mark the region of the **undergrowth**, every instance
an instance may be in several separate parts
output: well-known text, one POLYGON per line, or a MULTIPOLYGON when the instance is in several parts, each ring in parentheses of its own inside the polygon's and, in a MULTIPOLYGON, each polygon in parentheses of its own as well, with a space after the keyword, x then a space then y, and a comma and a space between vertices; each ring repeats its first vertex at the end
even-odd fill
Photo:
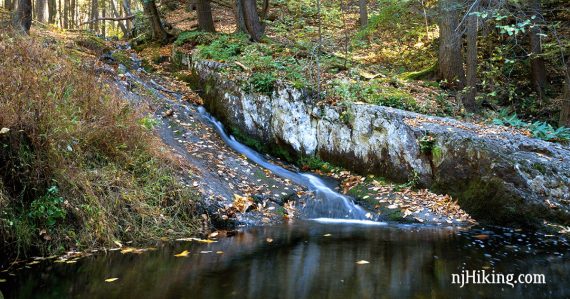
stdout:
POLYGON ((570 141, 570 128, 565 127, 561 127, 555 128, 550 124, 546 122, 540 121, 530 122, 526 122, 522 120, 518 117, 516 113, 509 114, 507 110, 502 110, 499 114, 498 118, 493 119, 493 123, 497 125, 508 126, 521 129, 526 129, 535 137, 543 140, 550 141, 566 142, 570 141))
POLYGON ((0 43, 0 148, 0 238, 13 255, 18 252, 53 253, 72 248, 81 249, 112 245, 115 241, 143 243, 163 237, 193 234, 197 226, 195 218, 195 194, 180 182, 175 172, 180 167, 149 129, 152 125, 143 118, 143 114, 115 95, 102 79, 96 79, 94 74, 81 68, 79 64, 63 59, 66 49, 60 44, 43 43, 39 40, 3 36, 0 43))

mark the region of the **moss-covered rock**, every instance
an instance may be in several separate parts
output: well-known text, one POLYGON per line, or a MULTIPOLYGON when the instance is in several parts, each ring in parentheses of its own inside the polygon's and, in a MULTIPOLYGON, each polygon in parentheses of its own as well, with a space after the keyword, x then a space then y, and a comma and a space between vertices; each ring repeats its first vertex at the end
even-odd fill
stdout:
POLYGON ((111 48, 106 44, 104 40, 94 35, 89 34, 85 34, 80 36, 75 40, 75 43, 79 46, 87 49, 93 52, 97 55, 101 55, 110 51, 111 51, 111 48))
POLYGON ((453 195, 465 210, 473 214, 476 219, 498 224, 539 225, 545 220, 564 224, 570 221, 570 149, 563 145, 546 142, 509 131, 494 130, 488 131, 484 127, 447 118, 433 117, 392 108, 367 104, 353 103, 350 107, 318 105, 310 93, 277 81, 272 94, 260 94, 244 90, 240 83, 226 78, 223 71, 226 65, 218 62, 198 59, 192 62, 193 82, 203 94, 207 109, 229 127, 238 129, 245 135, 260 141, 265 146, 272 146, 276 144, 297 156, 314 156, 362 174, 375 174, 400 182, 408 181, 411 176, 418 186, 430 187, 436 191, 453 195), (351 117, 345 117, 348 110, 351 117))

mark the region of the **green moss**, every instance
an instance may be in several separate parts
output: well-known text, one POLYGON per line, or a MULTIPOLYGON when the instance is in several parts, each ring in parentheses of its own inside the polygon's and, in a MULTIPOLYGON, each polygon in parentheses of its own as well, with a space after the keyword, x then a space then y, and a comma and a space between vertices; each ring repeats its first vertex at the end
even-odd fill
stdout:
POLYGON ((393 210, 387 210, 390 211, 382 215, 386 216, 390 221, 400 221, 404 220, 403 215, 400 210, 395 209, 393 210))
POLYGON ((129 69, 131 69, 133 65, 133 62, 128 53, 123 51, 117 50, 118 51, 114 51, 111 55, 114 60, 121 64, 122 64, 129 69))
POLYGON ((389 87, 384 87, 376 94, 371 95, 367 101, 373 104, 414 111, 417 111, 419 108, 417 103, 412 95, 400 89, 389 87))
POLYGON ((360 202, 363 203, 370 208, 373 208, 376 204, 377 206, 378 202, 374 197, 375 193, 370 191, 368 188, 368 184, 362 183, 351 188, 347 193, 350 196, 354 198, 360 202))
POLYGON ((443 155, 441 147, 434 145, 431 151, 433 159, 433 160, 438 161, 440 161, 443 155))
POLYGON ((196 45, 201 44, 199 45, 207 44, 211 43, 216 38, 215 34, 199 31, 193 30, 195 31, 184 31, 180 33, 174 43, 177 46, 181 46, 185 44, 196 45))
POLYGON ((75 41, 78 46, 88 49, 96 53, 97 55, 101 55, 112 50, 111 49, 101 38, 91 34, 85 34, 80 36, 75 40, 75 41))
POLYGON ((429 135, 426 135, 421 138, 420 138, 419 142, 420 148, 420 152, 424 154, 432 154, 433 150, 435 146, 435 141, 436 141, 433 137, 429 135))
POLYGON ((537 209, 533 208, 528 204, 523 203, 523 200, 515 197, 508 191, 500 180, 495 178, 485 179, 473 179, 467 183, 456 182, 454 183, 447 182, 443 184, 436 182, 431 189, 436 192, 441 192, 450 194, 458 200, 459 205, 476 219, 484 223, 488 223, 504 225, 513 225, 534 226, 538 224, 538 219, 546 215, 540 216, 537 209))
POLYGON ((249 79, 246 86, 245 91, 247 92, 252 91, 265 94, 267 95, 271 95, 274 89, 276 79, 273 73, 254 73, 249 79))
POLYGON ((537 163, 533 163, 532 166, 532 168, 538 171, 542 174, 546 174, 546 168, 543 164, 537 163))
POLYGON ((430 66, 423 69, 419 71, 408 72, 402 73, 399 77, 405 80, 419 80, 427 78, 431 76, 433 76, 437 69, 437 64, 434 64, 430 66))

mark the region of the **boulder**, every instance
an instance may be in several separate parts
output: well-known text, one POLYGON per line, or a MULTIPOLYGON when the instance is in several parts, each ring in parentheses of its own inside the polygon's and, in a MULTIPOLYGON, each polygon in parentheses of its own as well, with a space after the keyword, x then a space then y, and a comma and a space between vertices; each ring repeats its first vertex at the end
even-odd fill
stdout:
POLYGON ((508 128, 496 126, 474 124, 447 118, 429 116, 392 108, 362 103, 355 103, 344 107, 319 104, 310 94, 282 83, 277 83, 271 95, 246 92, 240 84, 227 78, 219 71, 225 65, 211 61, 192 61, 193 81, 201 90, 207 109, 229 127, 268 144, 283 147, 299 155, 318 155, 321 159, 363 174, 375 174, 400 182, 415 180, 421 186, 429 188, 433 191, 450 194, 477 220, 493 224, 527 226, 543 226, 546 222, 566 225, 570 225, 570 147, 528 137, 508 128))

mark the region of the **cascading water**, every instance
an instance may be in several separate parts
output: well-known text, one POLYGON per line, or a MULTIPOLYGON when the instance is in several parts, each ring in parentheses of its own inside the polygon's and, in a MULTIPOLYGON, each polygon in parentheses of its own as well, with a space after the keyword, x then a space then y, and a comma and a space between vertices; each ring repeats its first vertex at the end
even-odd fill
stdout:
POLYGON ((312 174, 294 172, 273 164, 266 160, 263 156, 252 149, 240 143, 232 135, 227 135, 222 124, 206 111, 205 107, 199 107, 198 111, 203 118, 213 125, 217 132, 226 144, 236 151, 242 154, 255 163, 269 170, 280 177, 287 179, 295 183, 306 187, 315 194, 315 200, 306 203, 302 208, 303 212, 306 217, 324 222, 329 221, 325 219, 342 219, 365 220, 370 219, 371 216, 367 217, 367 213, 364 209, 357 205, 348 197, 336 192, 326 185, 324 181, 318 177, 312 174))
MULTIPOLYGON (((320 178, 312 174, 294 172, 273 164, 266 160, 263 156, 252 149, 240 143, 232 136, 227 134, 222 124, 214 117, 208 113, 204 107, 198 107, 198 113, 203 119, 212 125, 225 143, 238 153, 242 154, 255 163, 269 170, 278 176, 291 181, 299 185, 304 186, 314 193, 314 200, 307 202, 300 208, 304 217, 322 222, 337 222, 341 221, 354 223, 367 224, 383 224, 382 222, 370 221, 376 219, 369 213, 359 206, 354 203, 352 199, 336 192, 332 189, 320 178)), ((125 74, 129 79, 133 80, 151 90, 165 90, 162 86, 152 80, 148 81, 143 80, 136 75, 130 72, 125 70, 125 74)), ((134 57, 132 59, 135 64, 138 72, 145 72, 140 67, 140 61, 134 57)), ((171 91, 168 91, 180 101, 183 95, 171 91)), ((157 92, 156 96, 160 97, 163 101, 171 102, 171 100, 157 92)), ((192 110, 183 104, 183 106, 189 114, 192 110)))

